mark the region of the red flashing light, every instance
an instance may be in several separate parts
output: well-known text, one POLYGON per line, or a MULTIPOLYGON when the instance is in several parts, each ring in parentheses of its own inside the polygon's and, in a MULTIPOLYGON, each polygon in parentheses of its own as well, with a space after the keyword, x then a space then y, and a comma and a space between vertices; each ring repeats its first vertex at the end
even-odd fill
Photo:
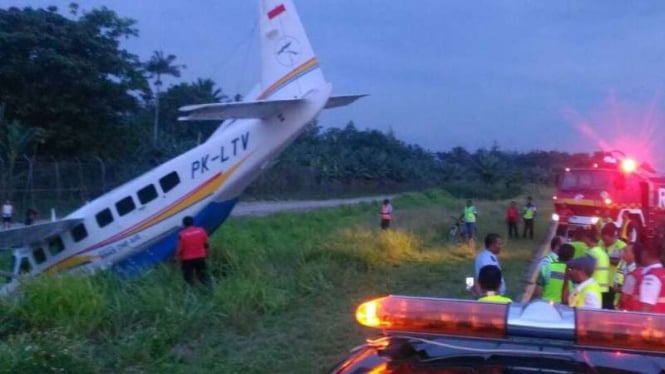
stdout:
POLYGON ((357 308, 356 315, 357 321, 364 326, 383 329, 389 331, 403 331, 462 336, 497 338, 506 337, 506 323, 508 308, 508 304, 490 303, 472 301, 396 296, 392 295, 363 303, 357 308))
POLYGON ((604 201, 605 204, 608 205, 612 204, 612 200, 609 198, 605 198, 604 201))
POLYGON ((622 160, 621 164, 621 168, 624 172, 629 173, 630 173, 634 172, 637 168, 637 164, 635 160, 627 158, 627 159, 622 160))

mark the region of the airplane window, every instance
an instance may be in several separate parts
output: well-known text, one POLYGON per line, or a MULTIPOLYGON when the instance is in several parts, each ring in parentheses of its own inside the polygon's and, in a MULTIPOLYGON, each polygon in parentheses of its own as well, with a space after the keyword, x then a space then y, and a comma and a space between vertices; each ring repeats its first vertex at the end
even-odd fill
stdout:
POLYGON ((28 259, 29 258, 23 257, 25 258, 22 258, 20 263, 19 272, 21 274, 30 273, 32 268, 32 267, 28 259))
POLYGON ((129 213, 135 209, 135 204, 131 196, 127 196, 129 197, 124 198, 116 203, 116 208, 120 216, 123 216, 129 213))
POLYGON ((166 193, 172 189, 180 183, 180 180, 178 174, 174 171, 161 178, 159 181, 161 187, 164 193, 166 193))
POLYGON ((137 195, 141 204, 146 204, 151 201, 158 197, 157 191, 153 184, 151 184, 147 186, 138 191, 137 195))
POLYGON ((100 228, 102 228, 113 222, 113 216, 110 210, 110 209, 107 208, 103 210, 96 214, 96 220, 100 228))
POLYGON ((64 249, 64 245, 62 239, 58 236, 55 237, 49 240, 48 245, 49 243, 49 252, 54 255, 59 253, 63 251, 64 249))
POLYGON ((87 231, 84 224, 80 223, 72 228, 71 233, 73 238, 75 242, 78 242, 86 238, 88 235, 87 231))
POLYGON ((41 264, 45 262, 47 258, 46 259, 46 254, 43 248, 39 247, 40 248, 36 248, 33 252, 33 255, 34 259, 37 264, 41 264))

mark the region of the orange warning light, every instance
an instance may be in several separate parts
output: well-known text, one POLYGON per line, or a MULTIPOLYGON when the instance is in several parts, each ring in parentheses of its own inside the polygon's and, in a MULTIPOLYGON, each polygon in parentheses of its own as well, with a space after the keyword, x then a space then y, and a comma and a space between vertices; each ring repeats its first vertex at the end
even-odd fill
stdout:
POLYGON ((576 309, 576 343, 580 345, 623 349, 665 352, 665 314, 654 314, 586 309, 576 309))
POLYGON ((397 296, 392 295, 363 303, 357 308, 356 319, 360 324, 369 327, 378 328, 388 331, 396 331, 478 337, 501 338, 505 337, 507 320, 508 304, 489 303, 473 301, 397 296))

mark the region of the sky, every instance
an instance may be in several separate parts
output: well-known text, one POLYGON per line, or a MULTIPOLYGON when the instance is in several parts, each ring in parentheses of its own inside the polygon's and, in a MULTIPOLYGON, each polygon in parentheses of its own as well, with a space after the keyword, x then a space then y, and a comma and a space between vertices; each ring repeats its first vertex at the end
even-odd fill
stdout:
MULTIPOLYGON (((665 25, 665 3, 611 0, 586 1, 568 0, 545 1, 513 0, 456 1, 442 0, 296 0, 296 5, 327 80, 333 83, 335 94, 367 93, 371 95, 350 106, 325 112, 318 118, 323 127, 340 127, 352 120, 359 129, 368 128, 394 132, 398 138, 434 151, 446 151, 458 145, 472 150, 497 144, 501 149, 523 151, 535 150, 590 151, 619 148, 635 157, 657 157, 661 140, 665 140, 665 25)), ((122 16, 135 19, 141 36, 126 41, 123 46, 146 61, 155 49, 177 56, 176 63, 187 65, 180 78, 172 83, 211 77, 226 94, 245 93, 258 81, 256 19, 258 14, 256 0, 91 0, 78 2, 83 10, 105 5, 122 16)), ((66 12, 70 0, 0 0, 1 6, 57 6, 66 12)))

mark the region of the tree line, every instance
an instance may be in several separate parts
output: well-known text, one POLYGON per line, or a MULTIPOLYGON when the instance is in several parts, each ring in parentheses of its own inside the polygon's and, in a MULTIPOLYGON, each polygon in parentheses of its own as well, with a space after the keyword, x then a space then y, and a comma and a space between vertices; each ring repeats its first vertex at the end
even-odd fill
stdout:
MULTIPOLYGON (((189 104, 242 100, 240 95, 227 95, 212 79, 200 78, 193 82, 182 82, 163 88, 162 78, 167 75, 178 77, 186 66, 176 61, 176 56, 156 50, 147 62, 122 47, 122 41, 140 35, 136 22, 105 7, 84 11, 73 2, 64 12, 55 7, 0 9, 0 164, 3 186, 12 186, 15 161, 20 157, 45 158, 96 157, 123 163, 137 174, 200 143, 212 133, 219 123, 211 122, 177 123, 178 107, 189 104)), ((391 132, 385 133, 375 130, 360 130, 351 122, 344 127, 324 129, 314 122, 307 130, 252 187, 248 193, 258 196, 271 194, 290 195, 309 192, 313 194, 387 192, 436 186, 447 187, 451 192, 471 196, 506 196, 518 194, 523 185, 529 183, 552 183, 558 170, 565 166, 588 163, 590 155, 537 151, 524 153, 504 151, 497 146, 470 152, 459 146, 448 151, 433 152, 399 140, 391 132)))

